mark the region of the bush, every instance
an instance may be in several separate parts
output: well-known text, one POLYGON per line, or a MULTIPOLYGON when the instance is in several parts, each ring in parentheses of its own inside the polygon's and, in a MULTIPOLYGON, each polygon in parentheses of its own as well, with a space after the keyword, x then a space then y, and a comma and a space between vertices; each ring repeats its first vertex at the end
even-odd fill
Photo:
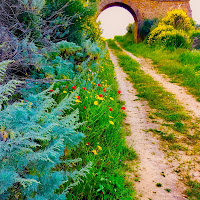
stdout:
POLYGON ((134 32, 135 23, 129 23, 126 29, 128 33, 133 34, 131 33, 135 33, 134 32))
POLYGON ((187 49, 188 45, 189 47, 190 41, 187 37, 187 36, 184 32, 175 30, 171 31, 162 32, 159 36, 158 39, 163 45, 163 46, 168 47, 176 47, 174 48, 181 47, 186 47, 187 49))
POLYGON ((151 32, 149 38, 148 36, 147 42, 150 46, 155 45, 161 45, 168 48, 172 48, 183 47, 187 48, 191 45, 191 41, 189 37, 189 31, 194 30, 194 25, 191 20, 183 10, 174 10, 169 12, 168 12, 166 17, 162 19, 162 20, 155 29, 151 32))
POLYGON ((150 46, 158 43, 159 42, 160 44, 159 37, 159 36, 162 32, 171 31, 173 30, 173 27, 169 25, 160 24, 159 26, 152 31, 151 31, 150 35, 147 40, 147 42, 150 46))
POLYGON ((194 49, 192 48, 197 49, 199 49, 200 51, 200 30, 196 30, 192 32, 191 35, 192 40, 193 38, 193 43, 191 48, 194 49))
POLYGON ((180 10, 176 9, 167 13, 166 18, 165 16, 162 20, 162 24, 163 23, 167 25, 170 25, 174 27, 174 29, 181 30, 183 30, 187 32, 188 31, 194 30, 194 22, 187 16, 186 12, 182 11, 184 10, 178 9, 180 10))
POLYGON ((150 33, 152 27, 156 25, 154 24, 156 24, 158 20, 156 19, 151 20, 149 19, 145 19, 143 24, 140 30, 140 35, 142 40, 144 40, 146 36, 150 33))

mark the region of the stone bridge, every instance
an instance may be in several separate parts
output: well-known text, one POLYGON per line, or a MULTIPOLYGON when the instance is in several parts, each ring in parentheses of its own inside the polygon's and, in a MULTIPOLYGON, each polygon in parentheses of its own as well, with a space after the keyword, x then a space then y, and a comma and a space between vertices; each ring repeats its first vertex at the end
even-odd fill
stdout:
POLYGON ((137 42, 140 40, 140 34, 139 36, 140 28, 143 23, 144 19, 148 19, 161 18, 166 15, 167 12, 171 10, 178 9, 182 9, 187 13, 189 17, 193 17, 191 15, 190 3, 188 2, 191 0, 101 0, 99 4, 98 11, 99 14, 106 9, 110 7, 117 6, 123 7, 124 8, 130 12, 134 18, 135 22, 134 40, 137 42))

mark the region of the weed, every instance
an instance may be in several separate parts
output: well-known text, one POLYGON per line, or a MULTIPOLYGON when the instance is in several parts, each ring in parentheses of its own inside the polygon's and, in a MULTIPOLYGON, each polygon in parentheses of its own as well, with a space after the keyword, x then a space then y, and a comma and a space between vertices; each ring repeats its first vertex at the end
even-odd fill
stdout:
POLYGON ((162 184, 160 183, 156 183, 157 188, 158 187, 162 187, 162 184))
POLYGON ((171 191, 171 189, 167 189, 169 188, 166 189, 164 190, 170 193, 171 191))

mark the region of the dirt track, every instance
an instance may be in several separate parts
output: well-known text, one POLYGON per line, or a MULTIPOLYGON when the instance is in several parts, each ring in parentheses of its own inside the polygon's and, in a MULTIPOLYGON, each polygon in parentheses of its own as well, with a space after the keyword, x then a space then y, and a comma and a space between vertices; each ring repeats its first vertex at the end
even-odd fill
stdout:
MULTIPOLYGON (((131 135, 126 138, 129 145, 133 147, 139 156, 139 166, 136 172, 131 173, 127 173, 130 177, 135 183, 135 187, 137 192, 137 197, 142 200, 185 200, 183 193, 185 189, 182 183, 178 179, 177 174, 173 172, 173 170, 167 163, 169 162, 165 158, 164 153, 159 148, 159 141, 151 134, 145 131, 151 128, 155 128, 156 125, 150 122, 147 117, 150 109, 145 101, 138 100, 137 91, 133 88, 133 84, 127 80, 127 76, 118 65, 117 59, 110 50, 110 56, 115 66, 115 71, 120 90, 122 91, 121 96, 121 100, 125 101, 126 111, 127 116, 126 119, 126 123, 130 124, 131 135), (139 181, 136 182, 133 180, 137 177, 134 176, 139 176, 139 181), (161 183, 163 187, 157 187, 156 184, 161 183), (171 192, 168 192, 164 189, 171 189, 171 192)), ((144 68, 148 68, 148 73, 153 73, 153 70, 150 70, 147 66, 144 68)), ((143 60, 138 60, 141 64, 145 64, 143 60)), ((196 113, 196 114, 200 116, 200 113, 196 113)), ((132 57, 132 53, 130 56, 132 57)))
MULTIPOLYGON (((197 102, 195 98, 192 95, 188 94, 188 93, 187 89, 178 85, 174 83, 169 83, 170 79, 163 75, 164 74, 159 74, 151 64, 152 62, 151 60, 143 58, 139 58, 135 56, 129 52, 123 49, 122 49, 124 53, 131 57, 133 59, 137 61, 141 66, 140 68, 147 74, 149 75, 156 81, 167 91, 175 95, 175 97, 178 101, 180 105, 182 105, 185 109, 185 110, 190 112, 191 115, 195 117, 200 118, 200 102, 197 102)), ((116 42, 117 46, 121 48, 121 46, 116 42)))

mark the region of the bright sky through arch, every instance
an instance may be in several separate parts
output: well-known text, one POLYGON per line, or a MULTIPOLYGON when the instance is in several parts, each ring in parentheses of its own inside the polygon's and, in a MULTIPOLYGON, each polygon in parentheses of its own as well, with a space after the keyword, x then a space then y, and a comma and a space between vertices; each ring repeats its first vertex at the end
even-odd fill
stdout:
POLYGON ((190 5, 192 10, 192 14, 193 18, 196 22, 196 23, 200 24, 200 0, 190 0, 190 5))
POLYGON ((127 31, 126 28, 127 27, 129 23, 133 23, 134 21, 134 19, 130 12, 123 8, 121 7, 116 6, 108 8, 101 13, 97 19, 97 23, 99 20, 101 23, 101 27, 103 31, 102 36, 106 39, 110 38, 114 38, 115 35, 122 35, 126 34, 127 31))
MULTIPOLYGON (((101 22, 101 27, 103 31, 102 36, 106 39, 110 38, 114 38, 115 35, 122 35, 126 34, 127 31, 126 28, 127 27, 129 23, 133 23, 134 21, 133 17, 130 13, 130 12, 123 8, 116 6, 115 6, 107 9, 102 12, 96 20, 101 22)), ((200 0, 190 0, 190 4, 191 6, 193 19, 197 22, 196 23, 200 24, 200 0)))

